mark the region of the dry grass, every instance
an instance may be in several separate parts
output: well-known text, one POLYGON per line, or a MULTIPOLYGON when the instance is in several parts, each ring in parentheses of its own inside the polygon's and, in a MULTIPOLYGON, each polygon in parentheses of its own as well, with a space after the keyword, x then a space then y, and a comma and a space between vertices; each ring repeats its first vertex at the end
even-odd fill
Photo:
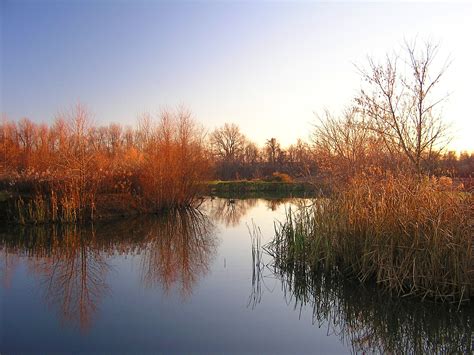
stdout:
POLYGON ((411 295, 443 301, 458 302, 470 299, 474 293, 473 214, 473 194, 455 190, 448 179, 422 178, 407 176, 377 178, 364 176, 358 176, 337 190, 333 198, 316 200, 312 207, 288 212, 286 221, 277 227, 276 236, 270 247, 280 266, 299 264, 330 269, 336 268, 344 273, 355 275, 361 281, 374 280, 382 286, 400 295, 411 295))

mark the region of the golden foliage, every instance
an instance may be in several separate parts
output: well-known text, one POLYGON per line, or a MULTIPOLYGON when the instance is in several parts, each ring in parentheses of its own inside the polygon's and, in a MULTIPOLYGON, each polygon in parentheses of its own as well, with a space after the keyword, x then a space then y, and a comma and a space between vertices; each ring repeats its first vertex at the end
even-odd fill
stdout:
POLYGON ((204 131, 192 120, 190 112, 183 109, 162 112, 157 124, 148 116, 140 121, 137 129, 125 128, 115 124, 104 127, 97 127, 92 124, 91 116, 83 106, 78 105, 69 112, 59 115, 52 126, 38 125, 24 118, 17 123, 6 121, 2 123, 2 171, 1 178, 9 190, 16 191, 17 197, 22 196, 24 200, 16 199, 14 216, 21 223, 63 222, 71 222, 95 218, 97 211, 97 194, 102 193, 119 193, 132 196, 142 208, 149 211, 166 208, 190 206, 195 201, 202 181, 206 178, 209 167, 204 144, 204 131))

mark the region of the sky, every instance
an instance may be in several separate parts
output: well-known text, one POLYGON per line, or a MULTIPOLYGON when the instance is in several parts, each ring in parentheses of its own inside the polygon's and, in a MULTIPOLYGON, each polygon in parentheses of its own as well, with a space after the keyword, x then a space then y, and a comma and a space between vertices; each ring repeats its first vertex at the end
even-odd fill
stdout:
POLYGON ((26 116, 36 122, 51 123, 58 112, 66 110, 79 102, 87 106, 97 124, 119 123, 134 126, 139 115, 145 112, 156 114, 163 109, 184 105, 192 111, 194 118, 210 130, 229 122, 237 123, 245 135, 261 145, 270 137, 277 137, 284 146, 309 137, 317 114, 328 108, 337 113, 349 105, 360 90, 361 80, 356 65, 365 66, 368 55, 382 59, 385 53, 400 49, 405 40, 429 40, 440 44, 439 59, 450 57, 452 62, 441 85, 445 93, 450 93, 448 101, 443 104, 443 118, 452 125, 451 149, 474 151, 474 118, 471 109, 474 54, 473 47, 474 19, 473 4, 468 2, 314 2, 300 1, 287 2, 173 1, 112 1, 108 0, 80 1, 16 1, 0 0, 0 83, 0 112, 14 121, 26 116))

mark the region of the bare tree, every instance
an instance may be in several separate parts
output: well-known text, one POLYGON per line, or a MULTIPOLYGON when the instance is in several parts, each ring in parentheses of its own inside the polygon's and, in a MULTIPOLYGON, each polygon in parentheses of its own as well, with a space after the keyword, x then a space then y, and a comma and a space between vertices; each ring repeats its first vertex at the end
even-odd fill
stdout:
POLYGON ((243 153, 244 147, 246 140, 245 136, 241 133, 239 128, 236 124, 232 124, 226 123, 224 126, 213 131, 210 136, 210 143, 215 155, 227 161, 231 161, 235 160, 243 153))
POLYGON ((143 152, 143 162, 139 167, 138 178, 140 182, 140 189, 144 199, 151 208, 157 210, 170 207, 189 206, 195 202, 202 187, 200 183, 207 177, 208 163, 204 149, 204 130, 192 119, 190 111, 183 108, 179 108, 174 111, 163 110, 156 125, 151 122, 146 126, 155 127, 151 133, 144 131, 142 137, 148 137, 143 152))
POLYGON ((135 139, 138 144, 138 148, 143 150, 150 143, 152 139, 153 133, 156 127, 155 127, 152 116, 148 113, 143 113, 138 119, 137 124, 136 137, 135 139))
POLYGON ((334 116, 327 109, 323 115, 317 115, 317 121, 312 139, 313 139, 314 150, 318 164, 323 171, 329 172, 333 175, 345 178, 353 175, 366 169, 371 165, 381 165, 375 162, 377 153, 380 151, 380 145, 376 134, 367 127, 366 117, 354 107, 346 109, 341 116, 334 116))
POLYGON ((418 49, 416 42, 412 43, 405 42, 404 51, 400 54, 387 55, 385 61, 380 63, 369 57, 367 69, 359 69, 365 85, 356 101, 361 109, 372 119, 371 128, 381 135, 389 151, 393 154, 401 153, 407 158, 417 172, 421 172, 423 163, 429 160, 435 152, 443 148, 447 141, 447 126, 443 123, 440 115, 439 106, 445 99, 447 95, 436 96, 436 90, 449 65, 447 61, 437 70, 434 65, 438 52, 438 46, 431 43, 425 43, 423 48, 418 49))
POLYGON ((281 149, 280 144, 277 139, 272 137, 273 138, 268 139, 265 144, 265 154, 266 152, 268 162, 274 164, 276 163, 282 153, 281 149))
POLYGON ((55 175, 51 182, 54 186, 52 190, 58 191, 64 203, 70 205, 78 219, 88 218, 92 218, 95 212, 96 196, 103 173, 101 170, 101 163, 98 153, 98 147, 93 138, 92 132, 93 125, 91 115, 84 105, 78 104, 68 112, 58 115, 57 120, 58 132, 65 137, 58 136, 60 148, 57 155, 56 163, 54 167, 55 175))
POLYGON ((243 156, 243 159, 244 163, 249 164, 255 164, 258 162, 259 158, 259 150, 255 143, 248 141, 245 145, 243 156))

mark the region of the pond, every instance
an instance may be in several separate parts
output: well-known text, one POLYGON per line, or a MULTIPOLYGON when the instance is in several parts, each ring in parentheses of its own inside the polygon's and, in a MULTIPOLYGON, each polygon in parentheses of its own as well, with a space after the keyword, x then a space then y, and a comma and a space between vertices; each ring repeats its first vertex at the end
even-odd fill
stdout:
POLYGON ((473 352, 474 310, 470 307, 449 307, 411 300, 393 298, 371 286, 362 286, 354 281, 341 279, 338 275, 285 273, 273 267, 271 257, 260 248, 255 250, 257 240, 262 246, 273 237, 275 221, 284 219, 286 209, 309 202, 301 199, 216 199, 206 199, 198 212, 177 212, 158 217, 134 218, 80 227, 18 228, 0 231, 1 284, 0 289, 1 310, 0 317, 1 352, 95 352, 228 353, 277 354, 387 352, 434 353, 473 352))

